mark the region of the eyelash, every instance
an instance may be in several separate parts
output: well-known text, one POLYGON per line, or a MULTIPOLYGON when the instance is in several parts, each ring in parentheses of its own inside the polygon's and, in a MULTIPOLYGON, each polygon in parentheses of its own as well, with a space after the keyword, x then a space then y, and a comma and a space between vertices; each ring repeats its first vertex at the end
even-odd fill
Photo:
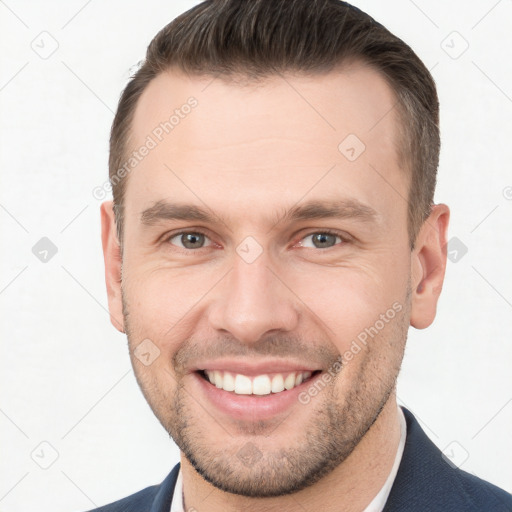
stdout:
MULTIPOLYGON (((334 236, 340 238, 341 242, 332 247, 321 249, 317 248, 318 251, 326 252, 331 249, 335 249, 338 245, 347 243, 349 240, 347 236, 340 233, 336 231, 328 229, 313 231, 303 236, 299 241, 299 242, 310 236, 317 234, 322 234, 334 236)), ((170 240, 178 236, 186 234, 199 234, 204 236, 209 239, 209 237, 206 233, 199 229, 195 230, 189 230, 181 231, 174 233, 166 234, 163 238, 163 242, 170 244, 170 240)), ((207 249, 209 246, 196 249, 189 249, 173 246, 180 252, 185 253, 200 252, 204 249, 207 249)), ((306 249, 315 249, 307 247, 306 249)))

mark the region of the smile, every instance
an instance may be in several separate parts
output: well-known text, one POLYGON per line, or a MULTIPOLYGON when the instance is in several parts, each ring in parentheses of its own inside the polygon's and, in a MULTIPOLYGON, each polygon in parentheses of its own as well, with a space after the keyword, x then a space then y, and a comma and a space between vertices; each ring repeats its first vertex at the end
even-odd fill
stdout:
POLYGON ((261 396, 268 395, 272 393, 280 393, 286 390, 290 390, 304 382, 309 380, 322 370, 312 371, 297 371, 278 373, 263 374, 255 376, 248 376, 243 374, 220 370, 200 370, 198 373, 206 380, 220 389, 240 395, 257 395, 261 396))

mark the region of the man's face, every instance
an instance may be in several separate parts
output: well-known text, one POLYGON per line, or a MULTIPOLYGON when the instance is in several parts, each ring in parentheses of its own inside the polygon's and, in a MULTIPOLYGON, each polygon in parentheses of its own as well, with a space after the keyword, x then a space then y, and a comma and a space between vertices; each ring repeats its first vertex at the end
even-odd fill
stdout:
POLYGON ((257 85, 227 84, 220 79, 187 77, 177 72, 161 74, 148 86, 137 107, 129 149, 139 148, 162 122, 194 96, 198 102, 129 174, 125 200, 124 249, 122 267, 123 316, 136 378, 151 408, 196 470, 216 487, 234 493, 262 497, 288 493, 308 486, 345 460, 392 398, 405 344, 411 309, 411 257, 407 229, 408 172, 398 167, 396 98, 378 73, 360 64, 321 76, 272 78, 257 85), (173 218, 171 205, 189 205, 205 210, 212 219, 173 218), (327 208, 339 205, 339 217, 286 215, 301 208, 306 215, 312 202, 327 208), (229 389, 235 379, 239 393, 222 389, 207 381, 202 370, 217 371, 217 383, 229 389), (306 372, 306 381, 291 389, 277 391, 294 380, 289 374, 306 372))

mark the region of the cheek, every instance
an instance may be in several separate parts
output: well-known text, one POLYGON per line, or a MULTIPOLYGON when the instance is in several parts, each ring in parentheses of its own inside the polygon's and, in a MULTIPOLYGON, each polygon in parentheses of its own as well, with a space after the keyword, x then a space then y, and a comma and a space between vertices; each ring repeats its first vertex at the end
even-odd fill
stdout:
POLYGON ((194 316, 196 309, 201 307, 201 301, 218 280, 217 273, 200 271, 199 266, 189 268, 173 269, 160 268, 156 269, 148 269, 141 265, 133 272, 126 272, 123 278, 124 282, 123 286, 129 313, 129 323, 131 330, 139 336, 161 341, 179 338, 180 333, 186 324, 188 317, 194 316))
MULTIPOLYGON (((397 302, 403 301, 407 280, 407 266, 410 262, 405 253, 391 256, 392 250, 387 247, 366 254, 342 266, 330 267, 302 262, 296 265, 287 265, 280 268, 280 273, 293 292, 284 292, 283 299, 294 303, 302 310, 304 321, 302 328, 308 329, 313 324, 315 330, 334 343, 339 351, 343 352, 360 333, 371 326, 397 302)), ((130 329, 137 335, 138 341, 148 338, 158 342, 162 351, 172 352, 174 340, 182 341, 192 332, 200 328, 199 321, 207 322, 208 305, 212 302, 208 296, 229 268, 221 265, 182 265, 179 269, 135 260, 126 263, 123 275, 123 286, 128 304, 130 329)), ((219 296, 217 289, 213 295, 219 296)))
POLYGON ((319 327, 333 342, 341 353, 349 349, 353 341, 365 336, 365 331, 375 326, 376 321, 378 330, 388 331, 387 327, 396 317, 396 313, 402 310, 407 282, 406 275, 398 268, 402 265, 393 264, 386 269, 373 266, 353 268, 338 268, 319 271, 314 278, 310 276, 306 279, 297 280, 294 289, 308 309, 314 313, 312 317, 319 327), (386 327, 382 329, 382 321, 386 327))

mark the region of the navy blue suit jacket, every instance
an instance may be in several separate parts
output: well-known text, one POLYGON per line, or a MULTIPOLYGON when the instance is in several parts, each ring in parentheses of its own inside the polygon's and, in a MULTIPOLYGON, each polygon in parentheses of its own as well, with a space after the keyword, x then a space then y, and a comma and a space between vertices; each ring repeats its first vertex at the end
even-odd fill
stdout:
MULTIPOLYGON (((402 407, 407 423, 407 438, 401 462, 392 488, 383 512, 512 512, 512 495, 494 485, 457 468, 446 461, 441 452, 427 436, 410 411, 402 407)), ((178 463, 161 484, 149 487, 118 501, 93 510, 97 512, 169 512, 179 467, 178 463)))

